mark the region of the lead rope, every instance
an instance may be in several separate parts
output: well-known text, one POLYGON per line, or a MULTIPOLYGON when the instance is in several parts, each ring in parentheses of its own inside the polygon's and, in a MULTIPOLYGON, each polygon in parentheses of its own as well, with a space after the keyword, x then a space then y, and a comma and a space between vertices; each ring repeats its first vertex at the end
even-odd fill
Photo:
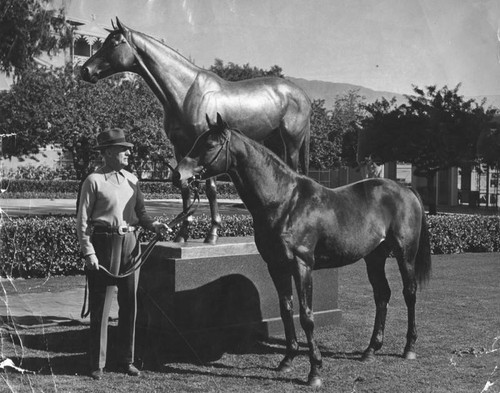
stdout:
MULTIPOLYGON (((130 268, 123 273, 119 274, 114 274, 104 267, 100 265, 99 270, 101 270, 110 277, 116 279, 120 279, 129 276, 140 268, 147 260, 153 248, 160 239, 160 234, 156 234, 154 238, 150 241, 144 251, 142 251, 130 268)), ((194 214, 200 201, 199 192, 197 188, 194 188, 195 195, 191 204, 188 208, 183 211, 167 224, 171 229, 180 223, 186 218, 194 214)), ((81 312, 81 318, 84 319, 90 314, 90 304, 87 304, 90 294, 88 288, 88 273, 86 272, 85 276, 86 280, 85 285, 84 301, 81 312)), ((90 303, 89 299, 88 303, 90 303)))

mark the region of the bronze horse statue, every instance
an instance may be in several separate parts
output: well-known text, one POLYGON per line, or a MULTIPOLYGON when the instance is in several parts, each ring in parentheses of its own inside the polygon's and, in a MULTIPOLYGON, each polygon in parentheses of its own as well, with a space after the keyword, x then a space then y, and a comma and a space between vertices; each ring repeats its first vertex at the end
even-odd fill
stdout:
POLYGON ((314 320, 312 302, 313 287, 312 270, 344 266, 364 258, 376 305, 376 313, 373 333, 369 344, 363 355, 363 360, 373 360, 375 352, 382 347, 387 308, 391 293, 384 270, 386 259, 391 252, 396 257, 404 287, 403 291, 408 313, 408 328, 403 356, 407 359, 416 359, 415 344, 417 337, 415 322, 416 285, 429 279, 431 264, 429 236, 423 204, 416 192, 389 179, 368 179, 334 189, 324 187, 307 177, 293 171, 271 151, 235 130, 229 128, 218 114, 216 124, 209 124, 209 130, 200 136, 187 156, 179 162, 173 177, 174 185, 181 186, 192 181, 228 173, 233 181, 238 192, 253 218, 256 245, 267 266, 278 293, 280 308, 286 339, 286 354, 277 369, 284 371, 291 370, 292 360, 297 355, 298 346, 293 320, 292 289, 292 276, 297 290, 300 313, 300 322, 308 341, 310 363, 309 384, 318 388, 322 383, 319 372, 322 362, 321 355, 314 338, 314 320))
MULTIPOLYGON (((265 144, 278 153, 295 171, 301 166, 304 173, 308 172, 309 154, 311 102, 305 93, 298 87, 286 79, 275 77, 265 77, 235 82, 225 81, 214 73, 197 67, 177 52, 152 37, 128 28, 117 19, 117 26, 108 36, 99 50, 83 64, 81 71, 82 80, 94 83, 113 74, 128 71, 136 73, 143 77, 164 108, 164 128, 167 136, 173 144, 177 161, 186 155, 196 139, 205 129, 205 113, 214 117, 217 112, 221 113, 232 127, 237 128, 251 138, 265 144)), ((211 227, 205 241, 209 243, 215 243, 217 239, 217 231, 221 223, 216 197, 216 188, 215 179, 206 179, 206 192, 211 210, 211 227)), ((175 241, 185 241, 188 237, 189 219, 185 219, 175 241)), ((191 205, 192 191, 187 187, 181 190, 184 209, 191 205)))

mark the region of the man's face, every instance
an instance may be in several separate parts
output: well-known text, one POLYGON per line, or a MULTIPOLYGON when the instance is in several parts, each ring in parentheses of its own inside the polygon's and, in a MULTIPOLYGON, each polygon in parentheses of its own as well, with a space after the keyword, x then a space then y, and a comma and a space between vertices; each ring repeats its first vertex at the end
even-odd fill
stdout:
POLYGON ((128 159, 131 153, 130 148, 123 146, 113 146, 106 149, 105 154, 105 158, 106 164, 110 167, 115 170, 119 170, 124 168, 129 164, 128 159))

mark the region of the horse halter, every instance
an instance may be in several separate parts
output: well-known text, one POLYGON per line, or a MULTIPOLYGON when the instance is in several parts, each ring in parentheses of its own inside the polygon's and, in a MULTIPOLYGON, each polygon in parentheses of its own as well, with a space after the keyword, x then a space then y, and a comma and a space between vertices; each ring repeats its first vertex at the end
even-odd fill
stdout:
POLYGON ((227 137, 225 137, 218 151, 208 164, 202 165, 202 169, 201 170, 198 174, 194 176, 192 180, 201 180, 201 177, 208 171, 208 167, 209 167, 216 161, 217 161, 224 148, 226 148, 226 162, 224 174, 225 172, 226 174, 229 168, 229 144, 231 137, 231 132, 228 132, 227 137))

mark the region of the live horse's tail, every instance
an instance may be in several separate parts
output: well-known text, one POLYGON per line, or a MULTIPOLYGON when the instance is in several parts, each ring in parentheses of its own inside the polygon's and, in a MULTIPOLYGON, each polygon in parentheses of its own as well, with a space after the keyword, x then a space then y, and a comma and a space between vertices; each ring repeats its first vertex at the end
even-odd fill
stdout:
POLYGON ((410 188, 419 200, 422 212, 422 218, 420 236, 418 249, 415 261, 415 273, 417 280, 419 284, 424 284, 429 280, 431 271, 431 252, 429 231, 424 207, 423 202, 418 192, 412 188, 410 188))

